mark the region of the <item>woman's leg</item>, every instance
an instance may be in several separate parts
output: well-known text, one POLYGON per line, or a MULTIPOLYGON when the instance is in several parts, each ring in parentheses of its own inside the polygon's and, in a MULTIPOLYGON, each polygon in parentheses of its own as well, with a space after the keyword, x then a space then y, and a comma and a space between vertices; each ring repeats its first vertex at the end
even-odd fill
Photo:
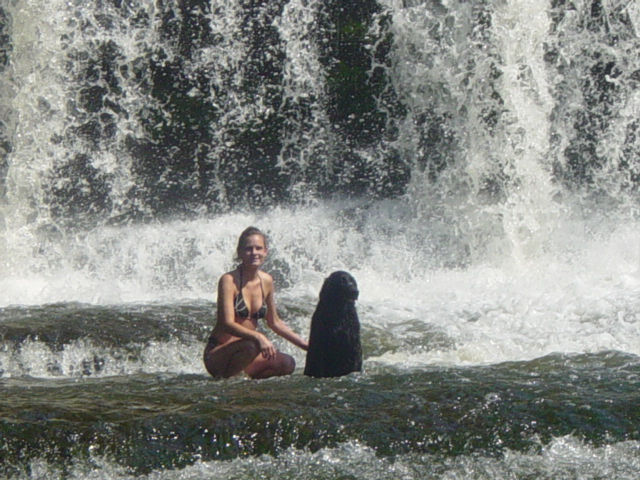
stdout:
POLYGON ((251 340, 237 340, 226 344, 215 346, 210 343, 205 348, 203 359, 207 371, 215 378, 228 378, 236 375, 240 373, 252 363, 260 353, 257 343, 251 340))
POLYGON ((295 360, 289 355, 279 352, 278 351, 274 359, 266 359, 261 355, 254 359, 244 370, 252 379, 263 379, 276 376, 290 375, 295 369, 295 360))

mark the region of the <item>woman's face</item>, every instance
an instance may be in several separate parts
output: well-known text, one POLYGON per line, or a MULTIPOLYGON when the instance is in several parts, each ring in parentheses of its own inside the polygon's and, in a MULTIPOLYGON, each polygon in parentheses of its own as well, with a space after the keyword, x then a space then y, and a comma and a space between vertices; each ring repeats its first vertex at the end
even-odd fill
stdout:
POLYGON ((268 253, 264 237, 261 235, 256 234, 248 237, 243 247, 237 252, 239 257, 242 261, 243 265, 258 267, 262 265, 268 253))

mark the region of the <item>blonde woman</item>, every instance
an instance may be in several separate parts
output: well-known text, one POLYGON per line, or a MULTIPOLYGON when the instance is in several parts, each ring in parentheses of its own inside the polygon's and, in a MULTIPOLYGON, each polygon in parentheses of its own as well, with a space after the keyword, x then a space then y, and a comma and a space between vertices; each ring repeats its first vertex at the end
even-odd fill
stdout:
POLYGON ((248 227, 240 236, 237 247, 237 255, 241 263, 237 268, 222 275, 218 284, 217 320, 204 351, 204 362, 207 370, 214 378, 228 378, 244 372, 252 378, 258 379, 291 374, 295 368, 295 361, 291 356, 278 351, 267 337, 257 330, 258 320, 264 319, 269 327, 277 334, 306 351, 309 344, 291 330, 278 316, 274 298, 275 291, 272 276, 260 270, 268 254, 267 237, 256 227, 248 227))

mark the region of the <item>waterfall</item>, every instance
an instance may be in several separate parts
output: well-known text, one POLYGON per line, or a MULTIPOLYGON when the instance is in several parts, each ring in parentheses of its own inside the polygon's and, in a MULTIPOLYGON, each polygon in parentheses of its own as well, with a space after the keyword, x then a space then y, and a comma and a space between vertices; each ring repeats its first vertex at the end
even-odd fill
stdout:
MULTIPOLYGON (((232 217, 233 228, 260 215, 275 224, 287 218, 280 241, 293 246, 306 233, 321 241, 330 237, 353 251, 329 254, 334 265, 349 266, 353 259, 378 250, 390 259, 385 274, 401 275, 398 266, 410 261, 410 244, 419 244, 429 257, 426 267, 456 268, 484 262, 525 261, 550 250, 560 234, 571 229, 592 232, 600 218, 637 219, 640 176, 638 125, 640 53, 639 8, 631 1, 611 0, 573 1, 477 0, 470 2, 423 0, 359 0, 348 5, 332 0, 255 1, 197 0, 101 0, 97 2, 20 0, 1 4, 2 62, 0 74, 0 172, 0 261, 14 285, 38 285, 36 277, 68 278, 75 273, 124 282, 143 266, 141 248, 153 272, 136 280, 147 285, 191 276, 185 291, 211 288, 203 273, 222 269, 218 248, 228 244, 219 227, 232 217), (380 241, 363 248, 360 243, 373 237, 380 241), (193 261, 193 255, 207 259, 204 264, 193 261), (179 240, 188 231, 191 240, 179 240)), ((299 261, 310 271, 320 268, 315 251, 279 263, 285 278, 299 261)))

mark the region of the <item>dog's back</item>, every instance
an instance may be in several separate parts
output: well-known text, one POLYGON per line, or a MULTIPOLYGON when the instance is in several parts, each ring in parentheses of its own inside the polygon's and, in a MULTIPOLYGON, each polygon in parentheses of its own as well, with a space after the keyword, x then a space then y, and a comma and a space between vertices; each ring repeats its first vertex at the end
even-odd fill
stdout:
POLYGON ((345 375, 362 369, 362 353, 360 337, 360 325, 355 303, 359 294, 355 279, 347 272, 339 271, 331 274, 324 282, 317 307, 313 314, 304 374, 315 377, 333 377, 345 375))

